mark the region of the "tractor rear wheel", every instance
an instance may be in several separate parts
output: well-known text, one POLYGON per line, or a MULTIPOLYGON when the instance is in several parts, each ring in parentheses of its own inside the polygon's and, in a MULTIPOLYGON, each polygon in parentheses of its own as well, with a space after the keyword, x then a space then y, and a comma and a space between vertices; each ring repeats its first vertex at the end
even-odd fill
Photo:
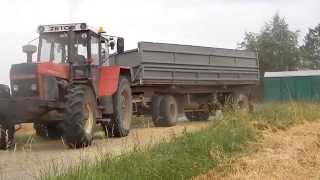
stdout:
POLYGON ((107 126, 109 136, 120 137, 124 137, 128 135, 130 130, 132 114, 132 94, 130 84, 128 78, 121 76, 119 80, 118 87, 118 89, 113 98, 114 113, 112 116, 111 124, 110 122, 107 126))
POLYGON ((63 123, 63 138, 64 142, 71 148, 77 148, 86 147, 91 145, 93 138, 93 134, 94 128, 96 124, 96 99, 92 91, 89 87, 82 85, 77 85, 70 88, 66 97, 67 99, 65 111, 65 119, 63 123))

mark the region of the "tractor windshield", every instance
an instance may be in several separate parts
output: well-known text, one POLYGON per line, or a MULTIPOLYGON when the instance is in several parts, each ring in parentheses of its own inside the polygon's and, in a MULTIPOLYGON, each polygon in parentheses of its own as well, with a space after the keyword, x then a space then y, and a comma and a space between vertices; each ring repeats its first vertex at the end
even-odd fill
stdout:
MULTIPOLYGON (((40 37, 39 44, 39 48, 38 61, 43 62, 64 63, 68 62, 68 33, 66 32, 61 32, 57 33, 50 33, 42 34, 40 37)), ((87 43, 87 33, 82 33, 78 32, 80 33, 75 33, 74 50, 75 55, 82 58, 83 59, 87 59, 88 54, 87 43)))

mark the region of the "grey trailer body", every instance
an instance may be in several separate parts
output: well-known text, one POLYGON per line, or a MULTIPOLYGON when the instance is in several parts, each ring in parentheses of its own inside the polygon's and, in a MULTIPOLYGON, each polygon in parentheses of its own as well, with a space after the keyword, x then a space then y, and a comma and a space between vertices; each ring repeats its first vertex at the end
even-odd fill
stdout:
MULTIPOLYGON (((239 50, 216 48, 195 46, 172 44, 144 42, 140 42, 137 49, 127 51, 122 54, 117 54, 110 56, 110 65, 117 65, 130 67, 132 71, 132 87, 133 95, 143 100, 142 102, 136 99, 134 102, 140 102, 140 105, 152 111, 152 116, 156 126, 170 126, 174 124, 176 120, 176 114, 184 113, 189 120, 204 120, 208 119, 210 113, 220 108, 226 107, 229 101, 235 104, 250 104, 250 89, 259 82, 259 65, 256 53, 247 51, 239 50), (177 109, 176 112, 172 108, 177 109)), ((135 111, 139 111, 138 107, 135 111)))
POLYGON ((133 68, 133 79, 135 84, 144 85, 169 84, 196 85, 204 85, 253 84, 258 83, 259 77, 258 62, 256 53, 247 51, 228 49, 215 48, 194 46, 158 43, 140 42, 138 45, 138 49, 128 51, 122 54, 110 56, 110 64, 113 65, 129 66, 133 68))

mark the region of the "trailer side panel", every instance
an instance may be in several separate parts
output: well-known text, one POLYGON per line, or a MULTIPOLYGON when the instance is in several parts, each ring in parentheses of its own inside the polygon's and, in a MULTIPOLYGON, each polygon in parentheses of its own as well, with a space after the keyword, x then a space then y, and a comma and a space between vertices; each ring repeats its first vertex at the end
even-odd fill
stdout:
POLYGON ((227 49, 205 47, 182 45, 158 43, 140 42, 137 50, 130 51, 123 54, 111 56, 111 64, 115 64, 133 67, 135 81, 143 85, 168 84, 196 84, 200 85, 239 84, 256 84, 259 79, 258 61, 257 58, 256 53, 247 51, 227 49))

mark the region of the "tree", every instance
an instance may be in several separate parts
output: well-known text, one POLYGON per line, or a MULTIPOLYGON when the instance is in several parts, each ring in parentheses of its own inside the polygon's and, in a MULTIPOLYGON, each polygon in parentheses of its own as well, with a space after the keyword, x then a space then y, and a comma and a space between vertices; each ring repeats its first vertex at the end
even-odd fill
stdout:
POLYGON ((272 21, 265 24, 260 33, 251 33, 253 32, 245 33, 244 39, 239 45, 241 49, 245 49, 253 51, 257 51, 260 63, 260 69, 262 73, 266 71, 280 71, 295 70, 299 65, 299 57, 298 36, 298 32, 290 31, 288 25, 285 21, 285 19, 280 17, 277 13, 272 19, 272 21))
POLYGON ((311 69, 320 69, 320 24, 319 24, 314 28, 310 28, 308 32, 304 38, 304 43, 301 47, 302 56, 303 64, 307 67, 311 69))

